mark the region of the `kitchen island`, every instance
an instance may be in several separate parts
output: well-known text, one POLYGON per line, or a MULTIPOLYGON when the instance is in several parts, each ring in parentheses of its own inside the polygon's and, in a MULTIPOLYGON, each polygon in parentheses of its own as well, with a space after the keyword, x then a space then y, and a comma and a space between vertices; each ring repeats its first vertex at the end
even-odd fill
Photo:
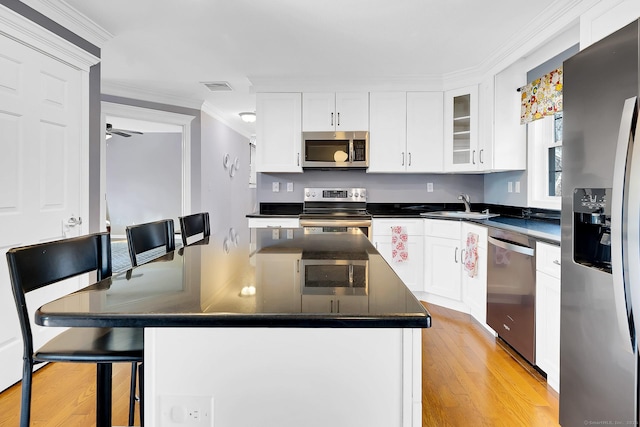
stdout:
POLYGON ((305 234, 303 229, 252 230, 248 249, 230 234, 206 244, 186 247, 159 260, 105 280, 40 308, 36 314, 36 322, 45 326, 110 326, 145 327, 145 423, 159 426, 186 425, 198 417, 202 426, 421 426, 421 328, 430 327, 430 316, 364 236, 354 233, 305 234))

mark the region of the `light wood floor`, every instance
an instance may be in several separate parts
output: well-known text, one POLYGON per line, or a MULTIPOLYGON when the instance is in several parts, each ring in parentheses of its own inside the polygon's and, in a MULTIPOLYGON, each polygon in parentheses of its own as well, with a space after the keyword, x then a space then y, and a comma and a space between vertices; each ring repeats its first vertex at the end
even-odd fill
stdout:
MULTIPOLYGON (((502 426, 509 427, 558 426, 558 396, 530 366, 510 354, 510 349, 503 347, 467 315, 425 303, 433 317, 432 328, 423 330, 423 426, 502 426)), ((90 364, 53 363, 34 374, 32 426, 45 427, 53 426, 84 427, 94 425, 95 413, 95 366, 90 364)), ((128 413, 129 364, 115 364, 114 369, 114 425, 126 425, 128 413)), ((0 394, 0 426, 18 426, 21 387, 17 385, 0 394)), ((138 411, 135 424, 139 424, 138 411)))

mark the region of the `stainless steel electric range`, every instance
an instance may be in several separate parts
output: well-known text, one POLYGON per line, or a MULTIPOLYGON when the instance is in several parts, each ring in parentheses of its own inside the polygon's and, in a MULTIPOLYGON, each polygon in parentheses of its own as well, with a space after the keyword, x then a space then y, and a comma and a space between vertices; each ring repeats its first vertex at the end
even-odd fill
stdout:
POLYGON ((366 211, 367 191, 363 188, 304 188, 304 197, 303 211, 300 215, 300 225, 305 228, 305 233, 340 232, 351 232, 358 227, 369 239, 371 235, 371 215, 366 211))

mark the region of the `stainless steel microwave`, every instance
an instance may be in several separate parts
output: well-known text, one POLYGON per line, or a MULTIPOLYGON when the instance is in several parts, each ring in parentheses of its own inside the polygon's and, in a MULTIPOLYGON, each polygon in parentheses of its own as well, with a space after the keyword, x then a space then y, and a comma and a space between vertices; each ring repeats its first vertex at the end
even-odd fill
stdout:
POLYGON ((368 167, 369 153, 369 132, 365 131, 354 131, 344 132, 307 132, 303 133, 303 147, 302 147, 303 159, 302 168, 313 169, 326 169, 341 168, 364 169, 368 167))

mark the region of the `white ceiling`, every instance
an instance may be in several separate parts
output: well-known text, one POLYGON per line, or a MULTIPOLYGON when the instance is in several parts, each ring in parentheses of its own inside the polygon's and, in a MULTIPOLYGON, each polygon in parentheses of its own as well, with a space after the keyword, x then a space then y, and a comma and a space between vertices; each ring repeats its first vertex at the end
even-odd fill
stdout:
MULTIPOLYGON (((255 111, 255 92, 262 90, 371 90, 392 88, 402 82, 406 89, 442 87, 443 78, 489 66, 512 48, 532 37, 545 38, 544 30, 550 22, 560 18, 582 2, 577 0, 408 0, 182 0, 65 0, 68 4, 111 34, 102 46, 102 92, 111 94, 199 108, 205 102, 205 108, 247 136, 254 133, 254 125, 243 124, 237 115, 241 111, 255 111), (234 91, 212 93, 200 83, 210 81, 227 81, 234 91)), ((35 0, 23 0, 27 3, 39 3, 35 0)))

